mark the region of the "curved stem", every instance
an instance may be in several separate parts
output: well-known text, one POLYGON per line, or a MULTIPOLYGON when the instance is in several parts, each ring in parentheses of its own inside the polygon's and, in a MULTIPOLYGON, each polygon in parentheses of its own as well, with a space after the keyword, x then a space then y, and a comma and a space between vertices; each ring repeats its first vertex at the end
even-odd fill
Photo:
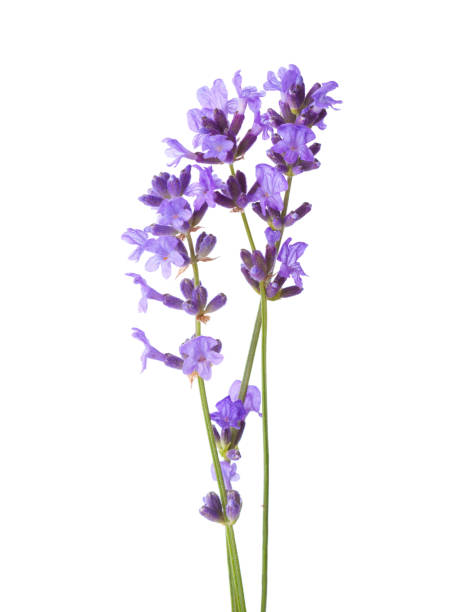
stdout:
POLYGON ((267 393, 267 303, 264 282, 260 283, 261 303, 262 327, 262 336, 261 357, 262 365, 261 369, 262 373, 262 415, 263 437, 263 454, 264 474, 263 497, 262 541, 262 583, 261 606, 261 612, 266 612, 267 594, 268 551, 269 487, 269 453, 268 430, 267 393))
MULTIPOLYGON (((223 510, 224 519, 227 520, 225 508, 227 501, 225 485, 217 449, 213 432, 204 380, 199 375, 197 378, 205 425, 217 482, 223 510)), ((226 531, 227 553, 230 560, 229 565, 229 577, 232 585, 232 577, 237 600, 239 612, 246 612, 242 580, 238 557, 234 532, 232 525, 226 525, 226 531)), ((194 277, 194 282, 197 287, 200 283, 198 264, 191 235, 188 232, 187 237, 194 277)), ((195 324, 195 330, 196 336, 201 336, 201 323, 196 317, 195 324)))

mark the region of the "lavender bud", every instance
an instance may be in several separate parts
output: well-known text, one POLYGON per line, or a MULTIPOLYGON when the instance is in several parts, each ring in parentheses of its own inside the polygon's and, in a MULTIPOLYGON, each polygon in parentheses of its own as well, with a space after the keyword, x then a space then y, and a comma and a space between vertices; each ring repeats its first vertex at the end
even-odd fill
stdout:
POLYGON ((250 273, 246 267, 242 265, 241 267, 241 271, 247 281, 254 290, 259 293, 259 283, 256 282, 250 275, 250 273))
POLYGON ((163 198, 161 197, 149 194, 145 194, 137 199, 146 205, 157 209, 163 200, 163 198))
POLYGON ((221 293, 217 295, 210 301, 205 310, 205 313, 211 313, 216 311, 223 307, 226 303, 227 302, 227 298, 225 294, 221 293))
POLYGON ((241 511, 242 503, 241 496, 237 491, 233 490, 229 490, 227 493, 226 516, 230 524, 234 524, 239 517, 241 511))
POLYGON ((145 227, 145 231, 149 232, 154 235, 160 236, 164 236, 177 235, 178 231, 174 227, 155 224, 150 224, 152 225, 145 227))
POLYGON ((231 449, 226 453, 226 457, 232 461, 236 461, 240 459, 241 458, 241 454, 239 450, 237 449, 231 449))
POLYGON ((302 292, 303 289, 299 287, 295 286, 291 286, 286 288, 282 289, 281 294, 281 298, 285 298, 290 297, 297 295, 302 292))
POLYGON ((226 129, 228 127, 228 123, 227 118, 225 114, 222 110, 216 108, 214 111, 214 120, 219 132, 223 133, 226 129))
POLYGON ((186 190, 189 185, 191 178, 191 165, 188 165, 181 171, 180 176, 181 191, 180 195, 185 194, 186 190))
POLYGON ((172 368, 181 370, 183 367, 183 359, 172 354, 168 353, 164 355, 164 364, 172 368))
POLYGON ((241 258, 243 262, 247 268, 251 268, 252 264, 252 259, 251 254, 248 250, 244 249, 241 249, 240 254, 241 258))
POLYGON ((233 427, 231 444, 232 448, 233 448, 237 447, 240 441, 243 434, 245 428, 245 424, 246 424, 244 420, 240 420, 240 425, 238 429, 234 428, 233 427))
POLYGON ((214 426, 212 426, 213 436, 214 434, 214 439, 217 445, 219 444, 221 439, 218 431, 216 427, 214 426))
POLYGON ((289 213, 286 217, 283 224, 287 227, 292 225, 303 217, 311 211, 312 205, 306 202, 305 201, 302 205, 295 210, 289 213))
POLYGON ((237 149, 236 156, 243 156, 251 147, 257 139, 257 134, 254 133, 252 129, 250 129, 243 138, 239 144, 237 149))
POLYGON ((197 315, 200 312, 198 304, 195 301, 191 300, 187 300, 187 301, 183 303, 182 307, 185 312, 190 315, 193 316, 197 315))
POLYGON ((236 136, 240 130, 244 120, 244 114, 242 114, 238 112, 236 112, 233 118, 230 126, 229 131, 233 136, 236 136))
POLYGON ((216 522, 223 523, 224 519, 222 505, 219 496, 214 492, 209 492, 203 499, 204 504, 199 511, 202 516, 211 521, 216 522))
POLYGON ((180 289, 183 295, 186 299, 191 299, 193 291, 194 291, 194 282, 190 279, 186 278, 181 281, 180 285, 180 289))
POLYGON ((231 429, 230 427, 224 427, 221 432, 221 441, 224 447, 226 448, 230 446, 232 438, 232 434, 231 429))
POLYGON ((214 197, 215 201, 220 205, 227 208, 233 208, 234 205, 232 200, 228 197, 219 192, 215 192, 214 197))
POLYGON ((234 176, 230 176, 227 180, 227 186, 230 196, 233 200, 237 200, 240 194, 241 194, 241 190, 239 185, 238 182, 234 176))
POLYGON ((207 211, 208 207, 207 203, 204 203, 198 210, 194 211, 194 212, 190 220, 190 223, 191 227, 196 227, 200 222, 207 211))
POLYGON ((180 299, 169 294, 164 294, 163 297, 162 301, 164 305, 169 307, 172 308, 180 310, 183 308, 183 300, 180 299))
POLYGON ((196 303, 197 303, 198 307, 198 311, 200 312, 204 311, 207 301, 208 296, 207 291, 202 285, 200 285, 195 289, 193 298, 196 303))
POLYGON ((211 252, 215 246, 217 240, 215 236, 211 234, 207 234, 203 231, 198 238, 196 244, 195 248, 197 257, 201 259, 208 256, 211 252))

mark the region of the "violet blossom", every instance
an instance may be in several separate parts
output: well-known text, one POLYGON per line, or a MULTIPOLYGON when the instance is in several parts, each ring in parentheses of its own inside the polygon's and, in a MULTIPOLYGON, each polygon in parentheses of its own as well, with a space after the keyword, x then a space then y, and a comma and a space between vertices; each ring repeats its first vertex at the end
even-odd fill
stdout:
POLYGON ((180 347, 180 353, 183 359, 183 373, 192 376, 197 375, 206 380, 210 380, 212 373, 212 365, 217 365, 222 362, 223 357, 220 353, 221 345, 219 341, 207 336, 196 336, 182 344, 180 347))
POLYGON ((186 266, 189 262, 189 257, 182 241, 175 237, 171 236, 163 236, 153 241, 150 250, 155 253, 146 263, 145 267, 149 271, 154 271, 161 267, 162 274, 164 278, 168 278, 171 274, 171 264, 179 267, 186 266))

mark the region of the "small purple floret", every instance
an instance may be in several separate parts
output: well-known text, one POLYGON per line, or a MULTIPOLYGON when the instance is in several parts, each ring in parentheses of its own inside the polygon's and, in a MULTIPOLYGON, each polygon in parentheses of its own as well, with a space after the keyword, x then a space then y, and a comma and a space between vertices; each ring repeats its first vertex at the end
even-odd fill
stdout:
POLYGON ((181 267, 189 263, 189 257, 181 240, 173 236, 162 236, 153 241, 152 247, 147 249, 155 253, 146 263, 145 267, 149 271, 154 271, 161 267, 162 274, 164 278, 168 278, 171 274, 171 264, 181 267))
POLYGON ((240 428, 240 422, 244 420, 246 414, 243 403, 236 398, 232 399, 229 395, 216 404, 217 411, 210 414, 212 421, 216 422, 222 429, 232 427, 238 429, 240 428))
POLYGON ((315 159, 312 152, 306 144, 315 138, 315 135, 311 129, 302 125, 284 124, 278 127, 278 133, 281 139, 269 150, 282 156, 287 164, 293 165, 299 158, 306 162, 311 162, 315 159))
POLYGON ((180 353, 184 360, 183 369, 183 373, 187 375, 192 375, 196 374, 205 380, 210 380, 212 372, 211 370, 212 366, 222 363, 223 357, 220 353, 220 341, 207 336, 197 336, 183 343, 180 348, 180 353))
POLYGON ((291 245, 291 238, 288 238, 283 244, 276 259, 281 262, 280 274, 285 278, 292 277, 297 287, 303 288, 301 276, 306 276, 298 260, 304 252, 308 245, 303 242, 298 242, 291 245))

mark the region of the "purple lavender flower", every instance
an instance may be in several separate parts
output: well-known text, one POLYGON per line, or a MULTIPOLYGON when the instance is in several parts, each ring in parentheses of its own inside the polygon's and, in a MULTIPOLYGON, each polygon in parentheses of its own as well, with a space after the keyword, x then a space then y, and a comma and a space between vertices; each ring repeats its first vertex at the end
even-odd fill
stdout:
POLYGON ((214 492, 209 492, 203 499, 203 505, 199 511, 202 516, 211 521, 215 522, 224 523, 223 508, 219 496, 214 492))
POLYGON ((186 158, 192 160, 196 160, 197 156, 182 145, 178 140, 169 138, 165 138, 162 142, 166 143, 168 147, 165 152, 168 157, 172 158, 172 161, 167 165, 172 166, 177 166, 182 158, 186 158))
POLYGON ((238 429, 240 428, 240 422, 243 421, 246 415, 243 403, 236 397, 234 400, 232 396, 227 396, 216 404, 217 411, 210 414, 212 420, 218 424, 223 429, 232 427, 238 429))
POLYGON ((285 278, 292 277, 297 287, 302 288, 303 286, 301 276, 306 276, 298 260, 304 252, 308 245, 303 242, 298 242, 291 245, 290 243, 292 239, 288 238, 283 244, 276 259, 281 262, 280 275, 285 278))
POLYGON ((210 166, 205 168, 196 165, 195 167, 199 170, 199 182, 194 184, 194 193, 196 193, 196 198, 194 202, 194 207, 197 211, 205 202, 210 207, 215 207, 216 203, 214 199, 214 194, 217 189, 221 189, 224 184, 222 180, 217 177, 210 166))
POLYGON ((223 162, 227 161, 234 146, 234 144, 230 139, 223 135, 219 134, 212 135, 204 136, 202 143, 202 147, 204 151, 204 158, 207 159, 215 158, 223 162))
POLYGON ((238 101, 235 99, 228 101, 228 95, 226 87, 222 79, 216 79, 213 83, 212 88, 205 86, 198 89, 197 96, 199 102, 204 111, 219 109, 225 114, 237 111, 238 101))
MULTIPOLYGON (((221 461, 220 464, 225 485, 227 490, 231 490, 232 486, 231 481, 235 481, 239 480, 240 476, 237 472, 237 467, 236 463, 232 463, 229 461, 221 461)), ((214 466, 212 463, 211 470, 212 476, 214 480, 217 480, 214 466)))
POLYGON ((242 81, 241 72, 239 69, 235 74, 232 81, 234 85, 241 103, 237 112, 244 113, 247 105, 254 114, 258 113, 261 106, 261 100, 260 98, 266 95, 264 91, 257 92, 256 87, 250 86, 242 88, 242 81))
POLYGON ((281 211, 283 208, 283 201, 279 193, 287 190, 288 186, 286 178, 275 168, 267 164, 258 164, 256 167, 256 175, 258 187, 251 197, 251 201, 259 200, 262 211, 266 215, 266 207, 281 211))
POLYGON ((338 84, 334 81, 331 81, 321 84, 317 83, 310 91, 307 95, 307 99, 306 101, 312 105, 315 111, 322 109, 332 108, 337 111, 333 105, 342 103, 342 100, 336 100, 329 96, 327 94, 338 87, 338 84))
POLYGON ((272 127, 268 113, 261 114, 258 112, 255 116, 255 122, 259 127, 260 132, 262 135, 263 141, 267 139, 272 135, 273 131, 273 127, 272 127))
MULTIPOLYGON (((258 413, 260 412, 261 402, 261 393, 259 389, 254 385, 249 385, 246 392, 245 399, 243 405, 245 412, 245 419, 247 414, 251 411, 258 413)), ((241 384, 241 380, 236 380, 231 386, 229 392, 229 396, 234 403, 238 398, 240 393, 241 384)))
POLYGON ((137 328, 132 328, 133 332, 132 336, 144 343, 144 351, 141 357, 142 365, 142 371, 146 370, 147 359, 153 359, 162 362, 169 367, 177 369, 183 369, 183 360, 175 355, 169 353, 163 354, 151 345, 143 331, 137 328))
POLYGON ((293 165, 299 158, 304 161, 309 162, 313 161, 314 157, 313 153, 305 144, 314 139, 315 135, 311 129, 303 125, 285 124, 278 127, 278 133, 281 138, 270 150, 282 156, 287 164, 293 165))
POLYGON ((147 249, 155 253, 146 263, 145 267, 149 271, 154 271, 161 267, 162 274, 164 278, 168 278, 171 274, 171 264, 179 267, 186 266, 189 262, 189 257, 182 241, 175 237, 171 236, 163 236, 153 241, 150 249, 147 245, 147 249))
POLYGON ((138 308, 140 312, 147 312, 148 304, 148 299, 153 299, 159 301, 163 301, 163 295, 159 293, 155 290, 149 286, 143 277, 137 274, 133 273, 127 273, 127 275, 133 278, 135 284, 141 285, 141 292, 142 296, 139 302, 138 308))
POLYGON ((136 245, 137 247, 131 254, 128 259, 135 261, 139 261, 143 253, 144 253, 149 242, 149 239, 146 231, 141 230, 137 229, 129 228, 122 234, 121 238, 130 244, 136 245))
POLYGON ((288 69, 282 67, 278 69, 278 79, 272 70, 267 73, 267 80, 264 85, 264 89, 267 91, 279 91, 284 94, 297 82, 302 79, 300 71, 297 66, 290 64, 288 69))
POLYGON ((144 332, 137 328, 132 328, 132 337, 133 337, 143 342, 144 346, 145 347, 141 357, 142 365, 142 371, 146 370, 147 359, 152 359, 160 361, 164 361, 164 354, 159 351, 152 346, 148 340, 144 332))
POLYGON ((183 373, 191 376, 198 375, 205 380, 210 380, 212 372, 211 369, 212 365, 217 365, 222 362, 223 357, 220 353, 220 341, 214 339, 206 336, 197 336, 187 341, 180 346, 180 353, 184 360, 183 369, 183 373))
POLYGON ((241 496, 237 491, 233 490, 228 490, 227 495, 226 514, 228 522, 233 525, 237 520, 241 512, 242 504, 241 496))
POLYGON ((189 224, 188 222, 191 218, 193 213, 189 204, 184 198, 176 198, 174 199, 162 201, 158 209, 159 217, 159 224, 172 227, 180 231, 187 232, 189 229, 189 224))

